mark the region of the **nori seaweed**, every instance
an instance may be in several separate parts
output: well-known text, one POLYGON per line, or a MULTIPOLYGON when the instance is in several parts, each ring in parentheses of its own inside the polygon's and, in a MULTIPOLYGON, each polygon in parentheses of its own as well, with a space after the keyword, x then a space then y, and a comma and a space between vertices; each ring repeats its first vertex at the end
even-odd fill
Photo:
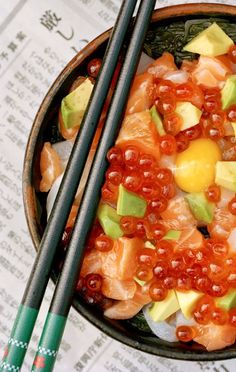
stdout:
POLYGON ((130 319, 126 320, 126 324, 132 326, 130 327, 135 328, 142 332, 150 334, 153 334, 145 319, 142 311, 140 311, 136 316, 130 319))
POLYGON ((198 34, 215 22, 226 32, 228 36, 232 38, 236 44, 236 24, 230 22, 229 20, 220 18, 209 18, 207 19, 196 19, 184 21, 179 21, 166 24, 154 24, 148 32, 144 44, 144 51, 150 56, 155 59, 162 55, 166 51, 167 51, 174 55, 177 65, 181 65, 180 64, 184 58, 190 60, 198 58, 198 56, 192 53, 184 52, 183 47, 198 34))

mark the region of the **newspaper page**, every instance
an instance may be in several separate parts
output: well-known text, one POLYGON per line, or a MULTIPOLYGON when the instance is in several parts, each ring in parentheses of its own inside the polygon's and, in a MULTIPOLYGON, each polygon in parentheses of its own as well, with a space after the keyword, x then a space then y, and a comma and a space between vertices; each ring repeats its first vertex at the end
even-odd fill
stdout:
MULTIPOLYGON (((44 96, 59 73, 72 57, 92 39, 114 24, 121 0, 10 0, 0 3, 0 153, 0 351, 7 342, 14 319, 35 257, 35 253, 25 221, 21 189, 23 160, 27 141, 34 117, 44 96)), ((225 361, 205 363, 183 362, 149 355, 123 345, 104 334, 88 322, 71 308, 68 321, 54 371, 61 372, 69 371, 114 372, 162 372, 169 371, 176 372, 190 371, 234 372, 233 361, 225 361)), ((53 285, 50 281, 22 370, 30 371, 40 334, 53 291, 53 285)), ((182 1, 157 0, 156 7, 180 3, 182 1)), ((218 1, 213 2, 234 4, 234 1, 218 1)))

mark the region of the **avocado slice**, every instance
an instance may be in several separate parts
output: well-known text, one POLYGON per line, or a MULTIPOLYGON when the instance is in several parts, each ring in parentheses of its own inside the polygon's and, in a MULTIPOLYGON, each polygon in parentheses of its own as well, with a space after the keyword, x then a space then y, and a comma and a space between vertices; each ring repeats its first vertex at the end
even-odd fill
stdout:
POLYGON ((236 192, 236 162, 234 161, 218 161, 216 164, 216 170, 215 183, 220 186, 225 187, 225 188, 233 191, 236 192))
POLYGON ((178 311, 180 308, 180 306, 178 301, 174 290, 169 290, 167 295, 165 299, 163 301, 153 302, 151 307, 149 310, 149 314, 152 319, 157 322, 160 322, 166 319, 171 315, 178 311))
POLYGON ((200 120, 202 113, 203 112, 191 103, 189 102, 178 102, 176 106, 175 112, 180 116, 182 120, 181 131, 185 130, 198 124, 200 120))
POLYGON ((236 75, 231 75, 226 81, 225 85, 222 90, 221 92, 221 96, 222 108, 224 110, 228 109, 231 105, 236 103, 236 75))
POLYGON ((230 47, 230 46, 234 44, 233 40, 214 22, 211 26, 204 30, 191 40, 182 50, 206 56, 213 57, 219 56, 227 53, 230 47))
POLYGON ((192 311, 194 310, 196 303, 203 295, 203 293, 194 290, 184 291, 177 291, 178 290, 175 291, 180 308, 183 314, 186 319, 190 319, 192 316, 192 311))
POLYGON ((150 110, 150 112, 152 120, 153 121, 160 136, 162 136, 166 134, 163 124, 162 118, 161 117, 159 113, 156 109, 156 108, 154 104, 150 110))
POLYGON ((64 125, 66 129, 72 128, 72 127, 80 125, 92 91, 93 85, 89 78, 85 79, 75 90, 62 99, 61 106, 61 112, 64 125))
POLYGON ((182 231, 176 230, 169 230, 166 234, 162 239, 165 240, 178 240, 180 238, 181 232, 182 231))
POLYGON ((215 303, 217 306, 228 311, 229 310, 236 307, 236 289, 230 289, 226 295, 222 297, 216 298, 215 303))
POLYGON ((121 216, 126 216, 143 217, 145 214, 147 206, 147 201, 142 198, 136 194, 127 190, 124 186, 120 184, 119 187, 119 191, 117 205, 117 214, 121 216))
POLYGON ((97 217, 105 233, 105 234, 114 239, 116 239, 122 236, 123 236, 123 232, 120 227, 119 220, 120 222, 120 216, 118 216, 115 209, 110 206, 106 204, 100 204, 97 211, 97 217))
POLYGON ((208 201, 203 192, 199 192, 201 193, 190 193, 185 196, 185 200, 187 201, 191 211, 195 218, 199 221, 207 223, 211 223, 213 219, 214 211, 215 204, 208 201))

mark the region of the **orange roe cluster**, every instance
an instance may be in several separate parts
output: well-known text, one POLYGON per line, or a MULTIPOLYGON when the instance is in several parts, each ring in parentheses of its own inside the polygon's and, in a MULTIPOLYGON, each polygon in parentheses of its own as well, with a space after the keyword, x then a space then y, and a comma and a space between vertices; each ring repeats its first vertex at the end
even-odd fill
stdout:
MULTIPOLYGON (((229 252, 229 247, 226 240, 205 238, 201 247, 197 249, 175 249, 175 242, 163 239, 167 231, 161 219, 161 214, 167 207, 169 200, 175 196, 175 189, 172 172, 168 169, 158 167, 157 161, 150 155, 141 153, 136 146, 127 146, 122 148, 115 146, 108 153, 107 157, 110 165, 106 173, 106 179, 102 191, 102 198, 104 202, 115 203, 118 191, 118 187, 121 183, 129 190, 143 197, 147 202, 147 210, 143 219, 130 216, 125 216, 120 219, 120 226, 125 236, 130 237, 138 237, 153 244, 154 249, 146 248, 139 249, 137 256, 137 266, 136 275, 137 279, 149 283, 149 294, 152 301, 161 301, 165 299, 170 289, 175 289, 180 291, 197 290, 205 294, 204 299, 211 300, 204 308, 209 310, 206 317, 197 307, 193 315, 195 320, 201 324, 212 321, 217 325, 226 320, 225 312, 215 308, 213 313, 212 298, 224 296, 230 288, 236 288, 236 255, 229 252)), ((88 242, 88 249, 93 247, 102 252, 107 252, 113 248, 113 240, 104 234, 99 224, 94 224, 88 242)), ((220 189, 215 184, 206 189, 206 195, 209 201, 220 201, 220 189)), ((86 276, 83 283, 89 292, 99 292, 101 285, 97 283, 92 290, 86 276)), ((100 282, 102 277, 94 274, 93 280, 100 282)), ((230 204, 234 205, 235 199, 230 204)))
MULTIPOLYGON (((137 194, 147 200, 149 213, 146 217, 154 222, 159 219, 159 214, 167 208, 168 200, 174 197, 176 193, 175 188, 173 175, 170 169, 159 167, 154 157, 148 154, 141 153, 137 147, 129 145, 122 148, 116 146, 110 149, 107 156, 110 165, 106 173, 106 180, 102 190, 102 198, 104 202, 111 203, 116 203, 118 195, 118 187, 121 184, 128 190, 137 194)), ((121 226, 125 233, 130 233, 132 229, 128 232, 128 222, 127 218, 123 218, 121 226)), ((130 225, 134 226, 136 221, 136 227, 143 221, 131 217, 130 225)), ((138 235, 144 237, 144 231, 140 226, 140 232, 137 231, 138 235)))

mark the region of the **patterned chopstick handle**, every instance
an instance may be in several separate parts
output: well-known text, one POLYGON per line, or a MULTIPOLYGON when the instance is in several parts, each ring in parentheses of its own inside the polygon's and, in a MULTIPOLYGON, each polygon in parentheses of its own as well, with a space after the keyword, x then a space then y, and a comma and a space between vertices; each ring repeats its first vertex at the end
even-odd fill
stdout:
POLYGON ((54 365, 61 340, 64 330, 67 318, 63 316, 52 313, 49 312, 43 330, 35 358, 33 363, 32 370, 33 371, 49 372, 53 370, 54 365))
POLYGON ((9 371, 16 372, 20 371, 27 349, 38 314, 38 310, 24 305, 20 305, 11 335, 7 345, 5 349, 2 361, 0 363, 0 371, 3 372, 9 371))

